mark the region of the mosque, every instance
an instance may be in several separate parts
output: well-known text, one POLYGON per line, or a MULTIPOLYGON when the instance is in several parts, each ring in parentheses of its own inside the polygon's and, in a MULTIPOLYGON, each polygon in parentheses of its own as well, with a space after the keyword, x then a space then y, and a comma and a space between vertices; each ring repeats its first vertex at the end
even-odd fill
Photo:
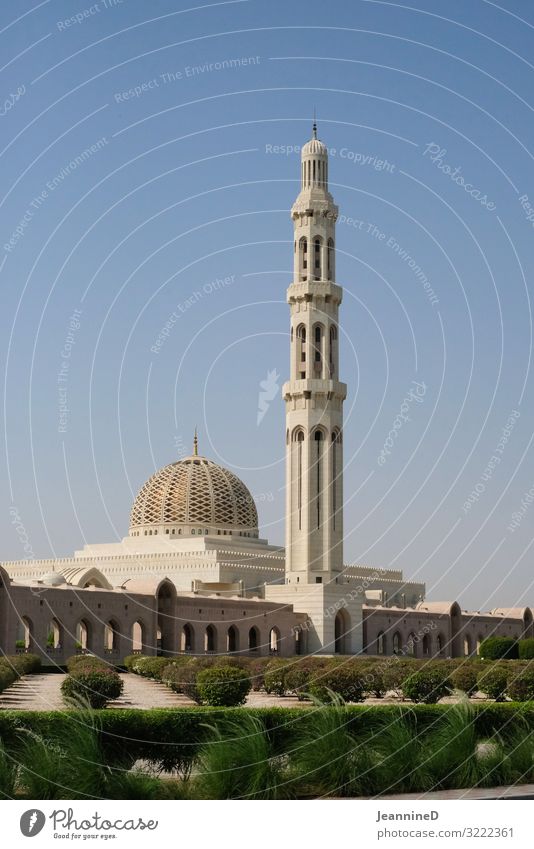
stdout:
POLYGON ((286 412, 286 530, 285 549, 259 537, 257 508, 248 488, 237 476, 199 453, 196 435, 192 455, 156 471, 139 491, 131 511, 128 535, 121 542, 89 544, 69 558, 4 562, 0 567, 0 650, 8 654, 27 651, 39 654, 45 664, 60 664, 76 652, 90 652, 118 663, 128 654, 228 654, 293 656, 299 654, 383 655, 406 654, 419 657, 452 657, 476 655, 481 640, 490 635, 534 636, 531 608, 496 609, 486 613, 463 611, 456 601, 427 602, 424 584, 407 580, 400 571, 343 564, 343 405, 347 390, 340 378, 338 337, 343 290, 335 281, 335 230, 338 209, 328 188, 328 153, 313 127, 313 136, 301 151, 301 190, 291 210, 294 230, 294 277, 286 293, 290 312, 290 370, 282 391, 286 412))

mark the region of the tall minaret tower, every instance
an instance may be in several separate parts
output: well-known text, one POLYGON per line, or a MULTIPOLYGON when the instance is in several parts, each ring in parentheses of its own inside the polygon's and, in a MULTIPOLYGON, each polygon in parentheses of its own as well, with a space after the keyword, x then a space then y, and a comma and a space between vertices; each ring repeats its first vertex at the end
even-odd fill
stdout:
POLYGON ((312 139, 303 147, 301 158, 301 190, 291 210, 294 227, 294 275, 286 296, 290 307, 290 380, 282 387, 286 407, 286 583, 329 583, 343 570, 343 518, 342 407, 347 387, 339 381, 339 339, 338 316, 343 291, 335 282, 335 226, 338 210, 328 189, 328 154, 326 146, 317 139, 317 130, 314 122, 312 139))
POLYGON ((317 139, 317 130, 314 122, 312 139, 303 147, 301 158, 301 189, 291 211, 294 228, 294 275, 286 295, 290 309, 290 380, 282 386, 286 408, 286 557, 285 584, 266 586, 265 595, 268 599, 291 606, 294 612, 304 615, 302 629, 296 634, 296 645, 289 652, 356 654, 362 650, 362 592, 360 587, 351 588, 352 579, 343 574, 343 467, 342 450, 343 404, 347 386, 339 381, 339 309, 342 299, 342 288, 335 283, 335 226, 338 210, 328 189, 328 154, 326 146, 317 139))

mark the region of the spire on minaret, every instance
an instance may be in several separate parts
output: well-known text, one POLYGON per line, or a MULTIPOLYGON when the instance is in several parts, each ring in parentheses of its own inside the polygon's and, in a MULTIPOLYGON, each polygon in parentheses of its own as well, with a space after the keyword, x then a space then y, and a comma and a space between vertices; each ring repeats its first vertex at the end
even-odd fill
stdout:
POLYGON ((314 139, 317 139, 317 130, 316 113, 316 109, 314 106, 314 117, 312 130, 314 139))
POLYGON ((194 436, 193 445, 193 454, 194 456, 198 456, 198 444, 197 427, 195 426, 194 436))

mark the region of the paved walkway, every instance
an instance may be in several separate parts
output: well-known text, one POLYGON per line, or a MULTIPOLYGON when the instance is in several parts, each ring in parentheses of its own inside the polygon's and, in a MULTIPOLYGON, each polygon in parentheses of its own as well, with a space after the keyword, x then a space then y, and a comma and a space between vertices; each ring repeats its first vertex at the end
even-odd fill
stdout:
POLYGON ((61 695, 60 688, 65 676, 59 672, 52 674, 29 674, 22 677, 0 694, 0 709, 27 710, 54 710, 63 709, 64 705, 61 695))
MULTIPOLYGON (((60 673, 44 673, 42 674, 31 674, 24 676, 0 694, 0 709, 25 710, 61 710, 65 708, 60 689, 65 676, 60 673)), ((175 694, 164 685, 132 674, 121 674, 124 684, 123 693, 119 699, 108 704, 112 708, 154 708, 187 706, 193 703, 185 697, 175 694)))

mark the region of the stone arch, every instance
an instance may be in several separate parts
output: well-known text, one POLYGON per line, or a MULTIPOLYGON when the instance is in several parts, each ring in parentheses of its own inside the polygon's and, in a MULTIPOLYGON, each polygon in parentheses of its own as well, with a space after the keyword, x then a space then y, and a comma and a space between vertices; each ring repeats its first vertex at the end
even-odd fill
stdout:
POLYGON ((204 649, 206 653, 215 653, 217 650, 217 632, 215 628, 212 624, 208 624, 205 630, 204 643, 204 649))
POLYGON ((406 648, 406 655, 413 657, 417 657, 417 647, 418 639, 413 631, 411 631, 408 637, 406 648))
POLYGON ((377 634, 376 643, 376 653, 379 655, 383 655, 387 653, 386 636, 382 630, 377 634))
POLYGON ((132 652, 134 654, 141 654, 143 653, 146 640, 145 636, 146 632, 146 628, 142 621, 139 619, 132 624, 131 632, 132 652))
POLYGON ((180 645, 180 651, 185 652, 193 652, 195 648, 195 634, 193 626, 189 623, 185 623, 181 630, 180 645))
POLYGON ((398 655, 402 654, 402 638, 400 632, 396 631, 393 635, 392 643, 393 649, 393 654, 398 655))
POLYGON ((159 653, 163 655, 168 653, 172 654, 175 650, 176 641, 175 637, 176 629, 175 606, 176 608, 176 589, 173 583, 167 579, 163 579, 158 585, 156 592, 157 610, 157 625, 160 632, 160 639, 158 649, 159 653))
POLYGON ((259 630, 256 626, 252 626, 249 630, 248 637, 248 650, 254 652, 259 651, 260 641, 260 635, 259 630))
POLYGON ((469 634, 465 634, 463 640, 463 653, 465 657, 469 657, 472 652, 472 645, 471 638, 469 634))
POLYGON ((227 632, 227 653, 236 653, 239 649, 239 634, 238 630, 235 625, 230 625, 227 632))
POLYGON ((350 638, 349 634, 350 630, 350 617, 348 613, 345 609, 339 609, 336 615, 334 625, 334 650, 335 654, 346 654, 350 653, 350 638))
POLYGON ((438 655, 443 656, 444 651, 445 647, 445 641, 444 637, 442 633, 438 633, 436 639, 438 655))
POLYGON ((26 652, 31 653, 34 648, 34 628, 32 620, 28 616, 24 615, 20 617, 17 627, 16 650, 20 652, 26 652))
POLYGON ((281 648, 281 632, 277 626, 273 626, 270 630, 269 635, 269 653, 272 655, 276 655, 280 654, 281 648))
POLYGON ((50 653, 60 650, 63 646, 64 641, 63 636, 63 627, 57 618, 53 617, 49 622, 47 627, 46 644, 47 652, 50 653))
POLYGON ((92 625, 89 620, 82 618, 77 622, 75 631, 76 649, 79 652, 88 652, 92 650, 93 640, 93 632, 92 625))
POLYGON ((431 642, 429 634, 424 634, 422 641, 422 652, 424 657, 429 657, 431 654, 431 642))
POLYGON ((109 655, 118 653, 120 644, 120 627, 116 620, 111 619, 104 623, 104 653, 109 655))

